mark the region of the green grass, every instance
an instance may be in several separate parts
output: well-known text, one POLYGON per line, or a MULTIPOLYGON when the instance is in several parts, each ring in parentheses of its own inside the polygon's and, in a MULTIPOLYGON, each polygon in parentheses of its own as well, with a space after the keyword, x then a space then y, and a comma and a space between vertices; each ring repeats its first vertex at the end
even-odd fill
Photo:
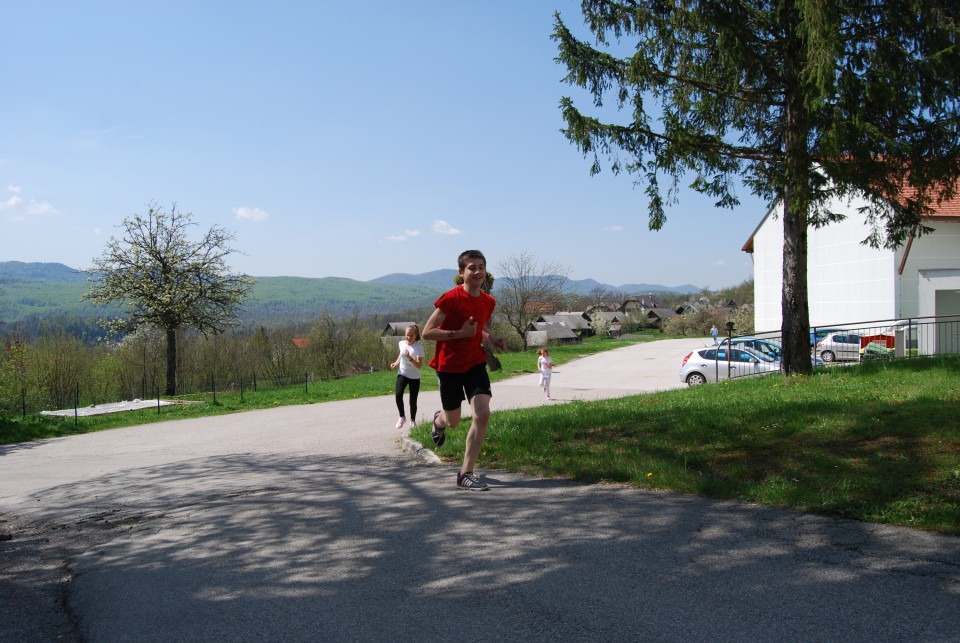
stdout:
MULTIPOLYGON (((960 356, 863 364, 859 367, 832 368, 811 377, 784 378, 775 376, 598 402, 584 402, 495 413, 480 460, 480 466, 541 476, 669 490, 944 532, 960 534, 960 356)), ((441 458, 457 463, 462 457, 468 417, 460 430, 449 431, 445 445, 437 451, 441 458)), ((413 438, 431 445, 428 422, 414 428, 413 438)))
MULTIPOLYGON (((811 377, 785 378, 774 376, 597 402, 580 402, 495 413, 479 466, 589 482, 662 489, 956 534, 960 534, 960 356, 869 362, 857 367, 831 367, 811 377)), ((395 372, 387 371, 338 380, 276 390, 223 394, 198 398, 206 403, 87 418, 67 419, 40 417, 0 419, 0 444, 95 431, 142 423, 272 407, 383 395, 392 393, 395 372)), ((652 338, 644 337, 619 340, 591 341, 578 346, 551 348, 552 360, 559 365, 576 357, 652 338)), ((494 380, 535 371, 535 352, 500 355, 504 370, 491 375, 494 380)), ((453 463, 461 460, 468 417, 461 429, 451 431, 437 455, 453 463)), ((432 446, 427 423, 413 427, 413 438, 432 446)), ((436 390, 436 378, 426 376, 421 390, 436 390)))

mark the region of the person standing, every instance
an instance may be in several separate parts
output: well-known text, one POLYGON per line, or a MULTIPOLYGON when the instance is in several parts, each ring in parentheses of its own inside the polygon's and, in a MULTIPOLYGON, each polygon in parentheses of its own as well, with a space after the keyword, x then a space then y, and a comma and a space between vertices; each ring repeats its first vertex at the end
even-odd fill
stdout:
POLYGON ((550 399, 550 385, 552 374, 552 360, 549 355, 547 348, 543 347, 538 350, 539 358, 538 356, 537 367, 540 375, 539 384, 542 388, 545 394, 547 399, 550 399))
POLYGON ((420 370, 425 356, 422 344, 419 328, 416 324, 411 324, 406 327, 404 339, 399 342, 399 354, 396 361, 391 364, 389 368, 398 370, 395 386, 396 403, 399 413, 399 419, 395 425, 397 429, 402 429, 406 421, 403 396, 405 389, 409 386, 410 425, 416 424, 417 402, 420 385, 420 370))
POLYGON ((711 326, 710 332, 713 339, 714 344, 718 344, 718 330, 714 323, 711 326))
POLYGON ((456 429, 460 422, 462 401, 466 399, 471 408, 472 421, 466 437, 464 459, 456 478, 456 486, 461 489, 483 491, 490 488, 474 471, 488 428, 492 393, 483 343, 488 342, 501 349, 507 346, 503 340, 492 336, 487 329, 496 304, 494 298, 482 289, 487 280, 486 259, 480 250, 467 250, 458 256, 458 273, 463 282, 439 297, 435 302, 435 309, 426 323, 423 332, 423 339, 436 342, 435 354, 429 365, 437 371, 442 409, 434 414, 432 437, 437 446, 444 445, 446 429, 456 429))

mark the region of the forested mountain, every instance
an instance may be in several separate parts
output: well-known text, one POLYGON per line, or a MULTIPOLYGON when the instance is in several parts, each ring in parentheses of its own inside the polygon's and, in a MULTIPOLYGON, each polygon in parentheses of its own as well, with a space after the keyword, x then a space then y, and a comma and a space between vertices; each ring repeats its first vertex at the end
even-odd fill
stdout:
MULTIPOLYGON (((256 277, 251 297, 245 304, 241 321, 246 325, 293 326, 311 323, 325 313, 340 318, 356 315, 364 317, 388 315, 392 312, 430 307, 438 295, 451 287, 457 272, 451 268, 419 274, 392 274, 368 281, 360 281, 344 278, 256 277)), ((96 319, 119 315, 120 307, 100 308, 80 298, 90 287, 85 273, 58 263, 28 263, 7 261, 0 263, 0 333, 17 326, 32 336, 41 324, 60 324, 69 334, 87 337, 97 335, 96 319)), ((671 288, 649 284, 632 284, 612 286, 589 279, 569 281, 571 293, 586 294, 598 289, 639 294, 665 292, 692 293, 700 290, 690 285, 671 288)))

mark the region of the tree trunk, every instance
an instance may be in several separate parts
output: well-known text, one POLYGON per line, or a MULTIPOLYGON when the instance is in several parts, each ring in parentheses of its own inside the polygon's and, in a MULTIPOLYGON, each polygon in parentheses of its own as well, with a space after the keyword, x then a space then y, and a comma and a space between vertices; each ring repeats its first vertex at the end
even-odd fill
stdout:
POLYGON ((807 278, 807 246, 810 200, 809 174, 811 167, 808 138, 810 133, 810 121, 805 100, 802 70, 804 64, 802 43, 799 34, 800 17, 794 2, 785 2, 781 11, 786 43, 784 54, 785 118, 785 155, 783 203, 783 217, 782 322, 781 330, 783 351, 781 366, 784 374, 810 374, 812 370, 809 341, 809 312, 807 278))
POLYGON ((809 341, 809 312, 807 278, 807 220, 806 211, 799 211, 792 199, 788 187, 784 199, 783 227, 784 231, 782 287, 782 367, 784 374, 809 374, 812 370, 809 341))
POLYGON ((166 363, 167 369, 165 394, 169 396, 175 396, 177 388, 176 383, 176 367, 177 359, 176 328, 166 328, 167 344, 167 350, 166 363))

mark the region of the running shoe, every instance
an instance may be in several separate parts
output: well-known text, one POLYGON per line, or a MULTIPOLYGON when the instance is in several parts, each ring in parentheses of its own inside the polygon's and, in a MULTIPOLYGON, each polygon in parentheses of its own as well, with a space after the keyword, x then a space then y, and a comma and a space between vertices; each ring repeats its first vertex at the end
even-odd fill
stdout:
POLYGON ((401 416, 398 420, 395 426, 396 429, 402 429, 405 423, 405 418, 401 416))
POLYGON ((486 483, 482 482, 479 476, 473 472, 469 472, 465 473, 457 473, 457 488, 475 491, 482 491, 489 490, 489 487, 486 483))
POLYGON ((435 444, 438 447, 442 446, 445 441, 445 428, 438 427, 437 421, 441 411, 438 410, 434 416, 432 433, 432 437, 435 444))

